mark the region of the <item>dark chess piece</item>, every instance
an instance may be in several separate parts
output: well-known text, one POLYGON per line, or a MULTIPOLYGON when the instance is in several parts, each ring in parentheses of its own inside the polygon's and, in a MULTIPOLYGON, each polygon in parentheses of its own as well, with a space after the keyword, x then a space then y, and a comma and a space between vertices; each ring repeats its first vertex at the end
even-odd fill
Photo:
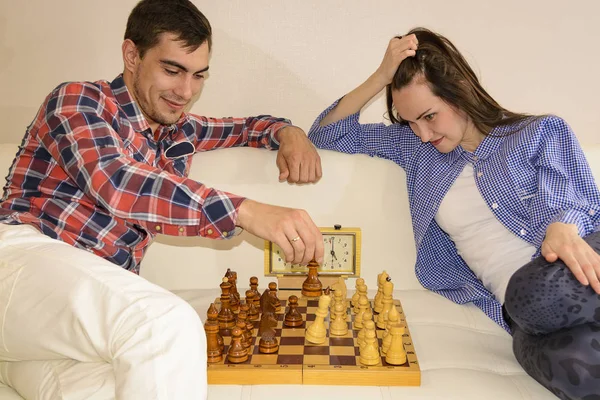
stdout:
POLYGON ((220 285, 222 292, 220 297, 221 305, 221 309, 218 315, 219 328, 224 332, 234 327, 235 325, 235 317, 233 312, 230 307, 230 295, 231 285, 228 281, 228 278, 224 277, 223 281, 220 285))
POLYGON ((250 278, 250 290, 254 293, 255 297, 254 298, 255 305, 258 309, 259 307, 259 302, 261 294, 259 293, 258 288, 258 277, 254 276, 250 278))
POLYGON ((271 354, 277 352, 279 348, 278 341, 275 336, 275 332, 272 328, 264 332, 259 341, 259 352, 265 354, 271 354))
POLYGON ((253 324, 249 325, 251 326, 250 330, 248 329, 247 318, 247 305, 245 304, 240 305, 240 310, 237 317, 237 326, 243 330, 242 343, 244 347, 248 348, 252 345, 253 324))
POLYGON ((317 269, 319 266, 315 260, 311 260, 308 265, 309 272, 307 277, 302 286, 302 295, 309 297, 320 297, 322 293, 322 284, 318 277, 317 269))
POLYGON ((207 339, 207 359, 208 363, 214 363, 221 362, 223 358, 222 355, 223 349, 222 345, 224 341, 219 333, 219 325, 217 319, 218 311, 213 302, 211 303, 207 313, 207 320, 204 325, 207 339), (220 343, 218 342, 220 337, 220 343))
MULTIPOLYGON (((251 346, 253 342, 254 328, 254 323, 248 318, 246 318, 246 328, 248 333, 249 331, 249 337, 250 335, 249 342, 251 346)), ((245 303, 240 306, 241 310, 241 311, 245 312, 248 317, 248 312, 248 308, 249 308, 248 304, 245 303)))
POLYGON ((274 305, 271 300, 270 294, 269 294, 267 289, 263 295, 264 299, 265 297, 264 306, 262 310, 262 315, 259 327, 259 333, 260 337, 259 344, 259 352, 262 353, 269 354, 277 352, 279 348, 278 341, 276 337, 276 333, 274 327, 276 327, 278 322, 275 316, 275 310, 274 305))
POLYGON ((277 327, 278 320, 275 314, 275 307, 272 301, 272 298, 268 289, 267 288, 261 297, 261 318, 259 323, 259 327, 258 336, 262 336, 263 332, 269 328, 277 327))
POLYGON ((236 326, 232 331, 232 341, 230 346, 228 352, 227 358, 229 362, 234 363, 240 363, 244 362, 248 360, 248 353, 247 349, 243 346, 242 342, 242 333, 241 329, 236 326))
POLYGON ((232 285, 230 293, 230 307, 234 312, 239 310, 240 298, 239 293, 237 289, 237 273, 228 268, 224 277, 228 278, 229 283, 232 285))
POLYGON ((248 319, 252 321, 258 320, 259 318, 259 312, 256 306, 256 303, 255 298, 256 298, 255 293, 251 290, 250 289, 246 291, 246 303, 249 307, 248 314, 248 319))
POLYGON ((287 312, 285 316, 283 324, 289 327, 293 327, 302 326, 303 322, 302 314, 297 310, 298 304, 298 297, 294 295, 290 295, 288 301, 289 307, 287 312))
POLYGON ((269 287, 270 295, 274 298, 273 303, 275 306, 276 313, 277 311, 278 313, 281 309, 281 302, 277 295, 277 283, 275 282, 270 282, 268 286, 269 287))

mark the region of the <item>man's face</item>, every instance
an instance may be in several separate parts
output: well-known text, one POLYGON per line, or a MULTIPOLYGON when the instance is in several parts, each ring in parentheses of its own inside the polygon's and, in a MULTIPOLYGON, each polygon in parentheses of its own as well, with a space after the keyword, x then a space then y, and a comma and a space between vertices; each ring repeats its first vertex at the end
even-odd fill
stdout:
POLYGON ((169 125, 175 123, 196 99, 202 88, 208 68, 209 52, 208 44, 206 41, 194 51, 189 53, 189 48, 183 47, 184 43, 176 40, 174 35, 167 33, 163 33, 158 44, 147 51, 142 59, 137 57, 135 65, 132 70, 133 86, 133 95, 148 122, 154 131, 159 125, 169 125))

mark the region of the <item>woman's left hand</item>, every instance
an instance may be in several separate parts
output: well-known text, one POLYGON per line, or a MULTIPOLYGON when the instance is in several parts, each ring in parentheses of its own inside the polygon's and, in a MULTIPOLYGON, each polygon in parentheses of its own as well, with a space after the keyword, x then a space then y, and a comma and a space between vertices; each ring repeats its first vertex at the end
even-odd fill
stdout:
POLYGON ((583 285, 590 285, 596 293, 600 294, 600 255, 595 252, 594 249, 579 236, 577 225, 557 222, 549 225, 546 231, 546 235, 541 247, 541 253, 548 262, 555 262, 559 258, 564 262, 578 280, 583 285))

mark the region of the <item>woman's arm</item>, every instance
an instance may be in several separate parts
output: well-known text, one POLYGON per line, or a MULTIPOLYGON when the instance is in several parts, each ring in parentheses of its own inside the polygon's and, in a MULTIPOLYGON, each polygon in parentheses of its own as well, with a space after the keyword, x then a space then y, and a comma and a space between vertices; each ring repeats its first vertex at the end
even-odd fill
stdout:
POLYGON ((366 81, 342 98, 337 105, 320 121, 320 126, 325 126, 343 119, 361 110, 365 105, 369 101, 389 84, 390 84, 399 66, 404 59, 415 55, 418 44, 416 36, 413 34, 400 38, 395 38, 391 39, 381 64, 378 68, 366 81))

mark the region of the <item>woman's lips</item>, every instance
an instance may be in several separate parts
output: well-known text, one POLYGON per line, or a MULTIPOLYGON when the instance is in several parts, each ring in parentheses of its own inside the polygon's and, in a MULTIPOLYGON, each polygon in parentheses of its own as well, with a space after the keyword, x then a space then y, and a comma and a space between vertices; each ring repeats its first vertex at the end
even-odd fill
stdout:
POLYGON ((433 145, 436 146, 443 140, 443 137, 438 139, 434 141, 429 142, 433 145))

